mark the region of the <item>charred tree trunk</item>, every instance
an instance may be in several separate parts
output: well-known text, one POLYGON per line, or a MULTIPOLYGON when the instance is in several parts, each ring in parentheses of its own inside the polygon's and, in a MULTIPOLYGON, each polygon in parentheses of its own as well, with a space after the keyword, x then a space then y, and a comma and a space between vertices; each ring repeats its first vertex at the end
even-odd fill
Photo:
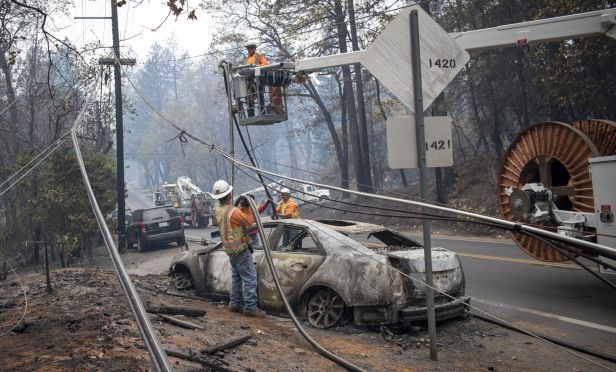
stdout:
MULTIPOLYGON (((363 165, 361 159, 361 148, 359 131, 356 113, 355 97, 353 89, 353 84, 350 69, 347 65, 342 67, 343 79, 343 86, 345 99, 345 103, 348 117, 354 165, 357 183, 357 189, 361 191, 368 191, 364 185, 366 181, 363 170, 363 165)), ((335 12, 335 17, 338 36, 339 48, 341 53, 348 53, 346 42, 347 38, 347 31, 345 25, 345 16, 343 12, 341 0, 335 0, 334 8, 335 12)))
MULTIPOLYGON (((357 93, 357 108, 358 112, 357 121, 359 129, 361 159, 364 178, 365 189, 369 192, 373 192, 373 184, 372 179, 370 149, 368 136, 366 112, 365 108, 362 72, 361 64, 358 63, 354 65, 355 80, 357 93)), ((347 8, 349 15, 349 22, 352 47, 353 51, 360 51, 355 19, 354 0, 347 0, 347 8)))
POLYGON ((341 188, 348 188, 348 181, 349 177, 348 172, 348 162, 339 137, 336 131, 331 114, 325 105, 313 84, 309 79, 303 86, 307 90, 318 106, 330 133, 335 150, 341 173, 341 188))

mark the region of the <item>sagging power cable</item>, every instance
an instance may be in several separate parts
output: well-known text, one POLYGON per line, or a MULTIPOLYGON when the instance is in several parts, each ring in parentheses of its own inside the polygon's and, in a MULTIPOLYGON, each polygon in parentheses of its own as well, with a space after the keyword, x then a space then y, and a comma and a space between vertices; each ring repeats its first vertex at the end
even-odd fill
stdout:
MULTIPOLYGON (((255 156, 255 159, 267 163, 306 173, 324 179, 328 179, 339 182, 343 181, 353 185, 369 187, 370 186, 350 180, 345 180, 339 177, 327 175, 322 173, 317 172, 304 169, 290 165, 261 158, 255 156)), ((436 205, 446 206, 447 204, 423 199, 419 197, 392 190, 388 190, 372 186, 374 190, 383 192, 392 195, 420 201, 426 201, 436 205)), ((614 238, 616 235, 603 233, 595 232, 596 236, 601 236, 614 238)), ((577 228, 573 228, 568 231, 583 233, 587 231, 577 228)), ((542 228, 543 225, 528 223, 527 221, 526 225, 542 228)), ((399 211, 395 209, 390 209, 393 211, 399 211)), ((408 211, 402 211, 409 213, 408 211)))
POLYGON ((136 290, 124 266, 113 238, 105 221, 91 186, 79 145, 77 137, 77 129, 92 98, 93 95, 91 91, 87 97, 86 101, 76 120, 70 132, 77 159, 83 179, 85 188, 98 225, 103 237, 121 286, 125 294, 143 340, 148 351, 152 362, 157 371, 174 371, 159 340, 136 290))
MULTIPOLYGON (((360 207, 382 210, 389 210, 407 213, 411 215, 398 215, 375 213, 366 212, 359 210, 353 210, 336 207, 312 201, 297 196, 293 196, 298 200, 308 204, 314 205, 322 208, 350 213, 361 214, 361 215, 393 218, 416 219, 426 219, 436 221, 443 221, 476 224, 493 228, 504 229, 502 226, 485 222, 459 218, 429 214, 425 214, 421 212, 416 212, 392 209, 364 204, 330 199, 330 202, 339 203, 360 207)), ((265 175, 264 178, 277 184, 288 188, 299 193, 305 193, 301 190, 284 184, 265 175)), ((237 169, 248 177, 256 181, 256 179, 247 172, 240 168, 237 169)), ((271 201, 273 199, 267 199, 271 201)))
MULTIPOLYGON (((572 261, 598 279, 606 284, 613 289, 616 290, 616 285, 594 272, 583 263, 575 258, 567 249, 563 249, 563 247, 559 247, 554 243, 546 239, 535 234, 530 233, 526 233, 526 235, 533 237, 549 246, 572 261)), ((616 270, 616 267, 607 263, 604 263, 613 270, 616 270)))
POLYGON ((279 281, 277 273, 270 250, 268 240, 265 233, 255 201, 252 198, 248 197, 246 199, 249 203, 252 212, 255 217, 255 221, 261 238, 267 263, 271 273, 279 295, 283 302, 288 314, 295 326, 305 339, 322 354, 339 365, 351 371, 364 371, 363 369, 339 357, 323 347, 308 335, 301 325, 296 317, 294 312, 286 297, 279 281))

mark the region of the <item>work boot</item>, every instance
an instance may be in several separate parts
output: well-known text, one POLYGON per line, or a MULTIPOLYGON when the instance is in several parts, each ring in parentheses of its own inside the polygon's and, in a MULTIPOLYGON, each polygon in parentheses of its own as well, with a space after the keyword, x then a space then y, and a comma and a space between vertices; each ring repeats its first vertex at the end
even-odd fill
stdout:
POLYGON ((247 312, 248 311, 244 311, 243 314, 246 316, 258 318, 264 318, 267 314, 266 312, 258 308, 255 309, 255 310, 247 312))
POLYGON ((228 308, 230 311, 238 313, 242 313, 242 310, 241 305, 237 304, 233 305, 229 305, 228 308))

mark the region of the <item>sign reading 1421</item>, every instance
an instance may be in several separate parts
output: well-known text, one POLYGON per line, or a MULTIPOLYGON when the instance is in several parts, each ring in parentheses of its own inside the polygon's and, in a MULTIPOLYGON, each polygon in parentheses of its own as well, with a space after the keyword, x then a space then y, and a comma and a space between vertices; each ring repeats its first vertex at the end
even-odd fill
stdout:
MULTIPOLYGON (((415 119, 412 117, 400 117, 396 118, 389 118, 386 123, 388 155, 389 167, 393 169, 408 168, 418 168, 419 166, 417 153, 415 119)), ((425 139, 426 159, 427 167, 447 167, 453 165, 452 137, 452 127, 451 118, 444 116, 439 117, 424 117, 425 139)))

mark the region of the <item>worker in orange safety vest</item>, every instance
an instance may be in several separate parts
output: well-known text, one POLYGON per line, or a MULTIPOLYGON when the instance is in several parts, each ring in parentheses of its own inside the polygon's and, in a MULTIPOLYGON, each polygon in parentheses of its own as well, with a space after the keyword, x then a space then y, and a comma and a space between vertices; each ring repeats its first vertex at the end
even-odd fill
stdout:
POLYGON ((252 256, 251 249, 249 249, 250 239, 246 233, 246 229, 254 222, 252 213, 249 208, 232 206, 232 191, 233 187, 223 180, 219 180, 214 184, 211 196, 219 201, 220 205, 215 208, 214 213, 219 225, 221 238, 224 250, 228 255, 231 266, 232 281, 230 294, 229 309, 234 312, 242 312, 241 305, 242 297, 244 301, 243 314, 252 317, 264 317, 265 313, 256 307, 258 303, 257 284, 257 275, 252 256))
MULTIPOLYGON (((248 55, 245 61, 245 64, 260 66, 264 66, 269 64, 264 55, 259 53, 256 51, 257 43, 253 41, 251 41, 246 44, 248 55)), ((279 87, 271 85, 269 91, 270 97, 270 101, 273 105, 274 109, 277 114, 283 114, 284 110, 282 106, 282 97, 281 92, 279 87)), ((261 102, 264 103, 263 98, 264 86, 265 82, 263 79, 260 83, 259 91, 261 102)), ((255 91, 253 82, 252 87, 249 83, 249 91, 252 88, 253 95, 255 91)))

